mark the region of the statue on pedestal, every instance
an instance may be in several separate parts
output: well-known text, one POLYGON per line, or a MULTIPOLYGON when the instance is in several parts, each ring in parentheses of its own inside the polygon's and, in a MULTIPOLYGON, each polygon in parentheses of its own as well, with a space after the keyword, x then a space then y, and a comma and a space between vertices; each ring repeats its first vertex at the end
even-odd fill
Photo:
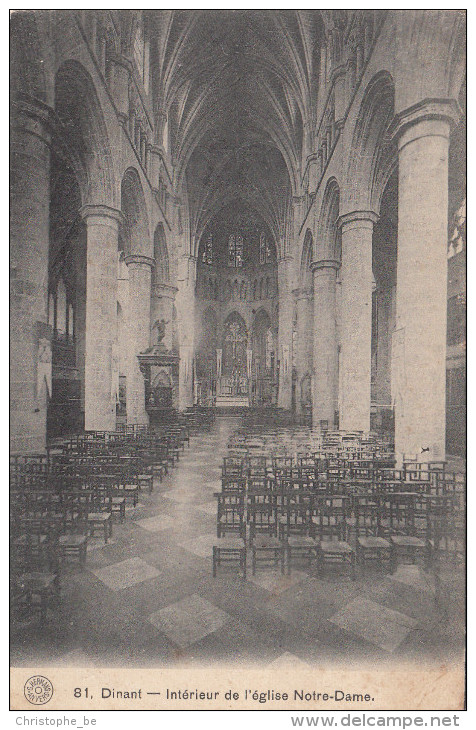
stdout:
POLYGON ((145 354, 154 353, 160 351, 164 351, 165 347, 162 342, 163 338, 165 337, 167 321, 163 319, 160 319, 155 322, 151 330, 157 329, 157 342, 145 351, 145 354))

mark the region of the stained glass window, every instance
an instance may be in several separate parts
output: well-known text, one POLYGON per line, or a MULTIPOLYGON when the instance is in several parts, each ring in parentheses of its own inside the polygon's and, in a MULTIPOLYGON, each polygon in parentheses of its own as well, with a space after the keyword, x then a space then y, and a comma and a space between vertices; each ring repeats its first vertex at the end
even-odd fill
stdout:
POLYGON ((236 268, 241 268, 243 264, 243 236, 239 234, 233 234, 229 236, 228 251, 228 266, 236 268))
POLYGON ((265 233, 261 232, 260 236, 259 247, 259 258, 260 264, 264 264, 268 263, 272 260, 273 256, 272 248, 271 243, 267 238, 265 233))

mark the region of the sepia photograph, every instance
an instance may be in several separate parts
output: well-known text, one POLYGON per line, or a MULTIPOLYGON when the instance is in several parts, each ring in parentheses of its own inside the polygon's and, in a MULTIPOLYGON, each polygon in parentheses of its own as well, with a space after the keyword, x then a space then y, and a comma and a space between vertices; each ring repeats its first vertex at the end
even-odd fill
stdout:
POLYGON ((465 710, 466 629, 466 9, 36 10, 10 10, 10 697, 12 710, 465 710))

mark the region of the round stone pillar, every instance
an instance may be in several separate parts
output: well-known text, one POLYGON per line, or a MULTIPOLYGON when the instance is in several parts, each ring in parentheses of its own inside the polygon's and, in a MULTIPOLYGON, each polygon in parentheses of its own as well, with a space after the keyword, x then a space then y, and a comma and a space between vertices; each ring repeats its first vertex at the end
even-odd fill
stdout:
POLYGON ((338 357, 336 326, 336 272, 339 267, 339 262, 332 259, 316 261, 311 264, 314 280, 313 374, 313 426, 333 429, 334 423, 337 397, 338 357))
POLYGON ((422 461, 439 460, 445 457, 446 339, 447 307, 448 181, 448 154, 450 123, 457 118, 456 107, 453 102, 429 101, 413 107, 397 116, 394 130, 398 143, 399 166, 396 324, 392 344, 392 395, 395 405, 395 448, 399 462, 405 455, 418 456, 422 461))
POLYGON ((194 404, 193 379, 194 338, 195 330, 195 294, 196 268, 197 258, 190 256, 184 256, 179 262, 178 285, 176 300, 178 335, 180 352, 179 375, 179 410, 183 411, 194 404))
POLYGON ((11 452, 43 451, 46 445, 46 425, 48 390, 51 386, 51 328, 47 326, 48 271, 49 237, 49 213, 50 137, 49 128, 50 109, 40 101, 22 95, 12 100, 10 203, 11 201, 11 249, 10 350, 11 376, 10 384, 11 452))
POLYGON ((313 347, 313 294, 312 290, 306 289, 298 289, 293 292, 296 298, 297 316, 297 341, 296 364, 297 377, 296 388, 296 413, 300 416, 303 412, 301 398, 301 385, 303 377, 308 373, 311 374, 312 369, 313 347))
POLYGON ((341 430, 361 431, 368 432, 370 428, 371 382, 372 283, 372 244, 373 226, 379 217, 372 211, 354 211, 341 216, 338 221, 342 231, 341 298, 341 374, 340 413, 339 426, 341 430))
POLYGON ((278 407, 288 410, 291 410, 292 398, 292 342, 293 320, 293 297, 289 285, 289 270, 290 258, 284 258, 278 261, 278 283, 279 305, 278 330, 278 358, 280 363, 279 374, 278 407))
POLYGON ((117 336, 117 257, 119 224, 123 216, 119 211, 104 205, 85 205, 80 212, 86 224, 87 239, 86 331, 85 342, 85 429, 114 431, 116 427, 116 415, 115 388, 113 382, 113 344, 117 336))
POLYGON ((149 347, 150 339, 151 270, 155 263, 153 258, 138 254, 126 256, 125 262, 128 267, 129 279, 129 334, 126 396, 127 410, 127 423, 132 424, 148 424, 148 415, 145 408, 145 387, 144 378, 139 365, 138 354, 143 352, 149 347))

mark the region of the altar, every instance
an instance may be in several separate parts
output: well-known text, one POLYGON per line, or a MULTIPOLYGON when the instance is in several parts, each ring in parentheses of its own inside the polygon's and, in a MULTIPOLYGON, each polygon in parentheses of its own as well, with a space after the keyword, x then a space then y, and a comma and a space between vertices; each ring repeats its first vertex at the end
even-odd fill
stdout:
POLYGON ((221 377, 218 382, 216 401, 216 406, 219 408, 230 407, 234 408, 239 407, 249 407, 249 382, 247 377, 238 375, 229 377, 221 377))
POLYGON ((239 315, 235 313, 227 320, 222 348, 217 350, 217 367, 216 374, 217 378, 216 399, 216 408, 241 408, 249 406, 250 383, 250 372, 252 357, 252 351, 247 347, 248 337, 245 324, 239 315))

